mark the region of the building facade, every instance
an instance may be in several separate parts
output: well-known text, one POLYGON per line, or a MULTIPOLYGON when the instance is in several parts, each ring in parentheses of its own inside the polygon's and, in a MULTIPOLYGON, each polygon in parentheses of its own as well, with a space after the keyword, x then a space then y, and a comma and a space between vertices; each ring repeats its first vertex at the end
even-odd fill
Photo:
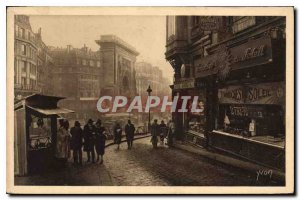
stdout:
POLYGON ((14 22, 14 26, 15 30, 14 37, 14 79, 15 99, 20 99, 31 94, 40 92, 37 82, 37 47, 35 34, 33 32, 30 24, 29 17, 24 15, 15 15, 14 22))
POLYGON ((114 96, 121 95, 129 97, 135 96, 137 92, 136 88, 135 73, 135 68, 136 58, 139 54, 134 47, 124 41, 118 37, 114 35, 102 35, 100 39, 95 42, 100 45, 101 66, 103 66, 103 74, 104 72, 103 81, 103 86, 101 90, 101 95, 109 95, 114 96))
POLYGON ((101 61, 99 52, 92 51, 87 47, 85 46, 79 49, 73 48, 70 44, 65 48, 57 48, 51 47, 50 52, 54 62, 54 69, 52 73, 54 86, 55 95, 65 97, 67 98, 61 101, 60 105, 75 111, 70 118, 84 121, 90 118, 95 118, 99 117, 99 113, 95 107, 100 96, 101 87, 103 76, 101 66, 101 61))
POLYGON ((15 39, 14 58, 15 56, 14 65, 14 77, 15 99, 20 99, 31 94, 36 93, 47 95, 53 95, 54 93, 53 89, 52 72, 54 65, 48 49, 42 39, 41 28, 39 30, 37 34, 33 32, 30 24, 30 20, 29 16, 21 15, 15 15, 15 33, 14 37, 15 39))
POLYGON ((49 51, 47 45, 43 42, 41 28, 39 28, 38 33, 35 34, 36 39, 37 53, 37 85, 39 89, 39 93, 41 94, 48 95, 53 95, 54 93, 52 72, 54 68, 54 65, 53 60, 49 53, 49 51))
POLYGON ((167 21, 166 58, 174 69, 174 82, 172 86, 172 96, 182 96, 186 95, 199 96, 198 106, 202 112, 174 113, 173 117, 176 122, 176 131, 177 137, 200 146, 209 146, 219 150, 224 151, 260 164, 284 171, 285 161, 285 56, 285 17, 270 17, 240 16, 232 17, 168 16, 167 21))

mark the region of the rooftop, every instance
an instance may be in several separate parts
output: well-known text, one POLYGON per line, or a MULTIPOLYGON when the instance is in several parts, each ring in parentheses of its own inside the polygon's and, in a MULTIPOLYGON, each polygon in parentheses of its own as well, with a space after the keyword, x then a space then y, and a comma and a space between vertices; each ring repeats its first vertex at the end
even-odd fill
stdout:
POLYGON ((128 50, 132 53, 136 55, 137 57, 139 54, 139 52, 131 45, 124 41, 120 38, 114 35, 101 35, 100 38, 100 40, 96 40, 96 43, 100 45, 100 47, 102 43, 114 43, 128 50))

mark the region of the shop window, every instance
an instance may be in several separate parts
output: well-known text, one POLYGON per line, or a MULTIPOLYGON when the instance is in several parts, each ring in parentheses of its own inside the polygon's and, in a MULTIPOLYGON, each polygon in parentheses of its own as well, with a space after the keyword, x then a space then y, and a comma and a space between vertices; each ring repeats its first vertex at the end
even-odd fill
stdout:
POLYGON ((261 136, 271 136, 275 138, 280 137, 284 137, 285 133, 283 132, 285 131, 283 122, 284 120, 283 111, 280 105, 262 105, 228 104, 221 104, 219 107, 219 130, 229 133, 248 137, 261 136))
MULTIPOLYGON (((195 107, 201 112, 191 112, 191 110, 190 110, 188 118, 188 130, 197 132, 203 134, 205 130, 206 119, 205 114, 205 108, 206 98, 205 91, 203 91, 197 96, 199 97, 197 105, 195 107)), ((192 102, 189 102, 189 107, 192 108, 192 102)))
POLYGON ((51 119, 49 118, 42 118, 32 115, 30 117, 29 137, 29 146, 30 150, 37 150, 49 147, 50 145, 51 147, 51 119))
POLYGON ((83 65, 87 65, 87 61, 84 59, 83 58, 82 63, 83 65))

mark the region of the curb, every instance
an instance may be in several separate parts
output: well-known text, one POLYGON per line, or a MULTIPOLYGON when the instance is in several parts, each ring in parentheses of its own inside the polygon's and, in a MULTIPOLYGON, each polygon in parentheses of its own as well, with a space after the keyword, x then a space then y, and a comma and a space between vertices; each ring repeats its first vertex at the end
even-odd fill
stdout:
MULTIPOLYGON (((145 134, 147 135, 138 136, 140 137, 136 137, 132 140, 144 139, 143 138, 149 137, 152 135, 150 134, 145 134)), ((107 144, 106 143, 105 148, 106 148, 115 144, 114 142, 111 142, 107 144)), ((121 140, 121 143, 126 142, 127 142, 126 138, 125 140, 121 140)))
MULTIPOLYGON (((180 149, 194 153, 205 157, 231 166, 249 171, 256 174, 261 170, 269 170, 267 167, 250 162, 241 160, 227 156, 207 151, 207 150, 202 149, 191 146, 183 145, 184 144, 179 144, 175 142, 173 147, 180 149)), ((272 169, 272 179, 280 181, 285 181, 285 175, 282 171, 272 169)))

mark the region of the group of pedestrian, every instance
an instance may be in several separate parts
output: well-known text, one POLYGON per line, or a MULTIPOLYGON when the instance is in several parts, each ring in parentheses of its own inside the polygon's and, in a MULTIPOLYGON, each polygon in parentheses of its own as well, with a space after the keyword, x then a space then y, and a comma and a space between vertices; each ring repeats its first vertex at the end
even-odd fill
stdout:
POLYGON ((74 164, 82 165, 82 148, 83 146, 83 151, 87 152, 87 162, 91 162, 95 163, 95 150, 97 154, 97 162, 103 163, 103 156, 105 152, 105 142, 107 138, 104 127, 103 127, 100 119, 98 119, 94 125, 93 119, 89 119, 83 130, 79 121, 75 121, 74 125, 69 132, 69 122, 64 119, 59 119, 59 128, 57 132, 56 156, 59 159, 65 164, 70 156, 71 149, 73 153, 74 164))
POLYGON ((173 134, 175 129, 175 125, 173 121, 171 119, 168 124, 165 124, 164 120, 162 120, 160 124, 156 123, 159 121, 156 119, 153 120, 155 121, 151 124, 150 129, 151 136, 151 140, 153 147, 153 148, 157 148, 158 138, 158 136, 160 140, 160 144, 163 145, 165 144, 165 140, 167 140, 167 143, 169 147, 171 147, 173 143, 173 134))
MULTIPOLYGON (((59 119, 59 127, 57 132, 56 151, 56 157, 60 160, 65 164, 71 155, 71 149, 73 153, 74 164, 82 165, 82 146, 87 155, 87 162, 91 162, 93 163, 98 162, 103 163, 103 156, 105 153, 105 143, 107 138, 105 129, 102 125, 100 118, 94 123, 93 119, 89 119, 82 129, 79 121, 75 121, 74 126, 69 130, 69 124, 68 120, 64 119, 59 119)), ((167 125, 162 119, 160 124, 157 123, 157 119, 155 119, 151 126, 151 140, 155 149, 157 147, 158 139, 159 138, 161 142, 161 146, 165 144, 165 139, 167 139, 168 145, 172 147, 172 137, 175 128, 174 124, 171 119, 167 125)), ((128 123, 124 126, 128 149, 132 149, 135 131, 135 127, 129 119, 128 123)), ((116 123, 115 127, 113 128, 114 138, 114 143, 117 144, 117 149, 119 149, 122 137, 122 132, 123 130, 120 123, 116 123)))
MULTIPOLYGON (((128 147, 128 149, 132 149, 134 137, 135 130, 135 126, 132 124, 131 120, 128 120, 128 122, 125 126, 125 134, 128 147)), ((114 143, 117 144, 117 149, 119 150, 122 137, 122 128, 120 124, 118 123, 116 123, 116 126, 114 128, 114 143)))
POLYGON ((96 150, 97 158, 97 162, 103 163, 103 156, 105 152, 105 142, 107 138, 107 137, 105 133, 105 129, 102 125, 102 123, 100 119, 96 120, 95 126, 92 119, 89 119, 86 125, 84 126, 83 131, 83 138, 84 140, 83 149, 86 153, 87 151, 87 162, 90 162, 95 163, 95 152, 96 150))

